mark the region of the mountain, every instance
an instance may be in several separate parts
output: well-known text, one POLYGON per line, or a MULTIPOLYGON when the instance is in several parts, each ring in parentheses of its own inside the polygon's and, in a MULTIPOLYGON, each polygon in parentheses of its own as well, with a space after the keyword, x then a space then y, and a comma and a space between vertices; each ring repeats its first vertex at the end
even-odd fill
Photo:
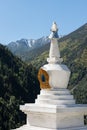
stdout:
POLYGON ((0 44, 0 130, 9 130, 19 126, 25 123, 25 115, 19 110, 19 106, 20 104, 24 104, 26 102, 34 102, 35 99, 40 90, 39 85, 37 78, 37 71, 32 65, 28 65, 22 61, 17 57, 12 54, 6 47, 0 44))
POLYGON ((61 53, 62 58, 63 57, 65 65, 66 64, 67 64, 71 71, 71 76, 68 88, 69 88, 74 95, 77 103, 87 103, 87 23, 75 31, 71 33, 63 38, 59 40, 60 47, 61 53))
MULTIPOLYGON (((85 24, 73 32, 68 35, 64 36, 64 37, 59 39, 59 45, 61 56, 63 59, 63 63, 67 65, 71 71, 71 75, 69 85, 68 87, 74 95, 77 103, 87 103, 87 23, 85 24)), ((49 44, 47 44, 42 47, 38 49, 31 50, 30 52, 25 53, 20 57, 28 63, 34 64, 32 65, 38 68, 36 69, 39 69, 43 64, 47 63, 46 60, 48 56, 49 52, 49 44)))
POLYGON ((36 40, 32 39, 25 39, 17 40, 16 42, 12 42, 7 45, 8 48, 15 54, 20 54, 31 50, 34 49, 38 48, 50 42, 48 38, 49 37, 43 37, 41 38, 36 40))

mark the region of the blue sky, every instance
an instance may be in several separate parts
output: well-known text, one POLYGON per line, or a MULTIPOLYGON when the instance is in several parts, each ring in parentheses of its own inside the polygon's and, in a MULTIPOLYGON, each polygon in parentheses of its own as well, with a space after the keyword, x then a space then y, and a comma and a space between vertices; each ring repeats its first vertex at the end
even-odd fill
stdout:
POLYGON ((81 26, 86 23, 87 23, 87 0, 0 0, 0 43, 5 44, 6 44, 12 41, 15 41, 22 38, 33 39, 31 38, 35 39, 39 38, 43 36, 48 36, 50 33, 50 29, 53 22, 55 20, 59 28, 59 35, 65 35, 73 31, 81 26))

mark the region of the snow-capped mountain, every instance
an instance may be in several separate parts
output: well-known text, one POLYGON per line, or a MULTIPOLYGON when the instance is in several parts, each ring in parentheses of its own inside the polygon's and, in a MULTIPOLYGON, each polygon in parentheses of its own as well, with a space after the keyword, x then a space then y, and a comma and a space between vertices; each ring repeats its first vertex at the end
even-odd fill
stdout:
POLYGON ((24 39, 18 40, 15 42, 10 42, 7 46, 13 53, 17 53, 18 51, 22 51, 23 52, 28 51, 33 49, 38 48, 50 42, 49 38, 47 37, 43 37, 35 40, 33 39, 24 39))

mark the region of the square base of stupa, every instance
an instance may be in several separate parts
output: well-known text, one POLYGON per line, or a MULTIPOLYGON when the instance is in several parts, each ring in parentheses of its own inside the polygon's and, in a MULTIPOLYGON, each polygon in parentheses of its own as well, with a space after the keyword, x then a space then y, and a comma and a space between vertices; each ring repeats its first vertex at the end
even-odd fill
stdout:
POLYGON ((87 116, 87 105, 71 105, 73 106, 69 105, 65 106, 64 104, 64 106, 52 105, 47 104, 45 105, 28 104, 26 104, 22 106, 20 106, 20 109, 26 113, 27 115, 27 125, 25 125, 25 128, 23 128, 24 126, 17 130, 83 130, 81 129, 87 130, 87 126, 84 126, 84 117, 85 113, 87 116))
POLYGON ((51 129, 38 127, 28 126, 30 125, 25 125, 15 130, 87 130, 87 126, 81 127, 75 127, 71 128, 73 127, 61 129, 57 128, 59 129, 51 129))

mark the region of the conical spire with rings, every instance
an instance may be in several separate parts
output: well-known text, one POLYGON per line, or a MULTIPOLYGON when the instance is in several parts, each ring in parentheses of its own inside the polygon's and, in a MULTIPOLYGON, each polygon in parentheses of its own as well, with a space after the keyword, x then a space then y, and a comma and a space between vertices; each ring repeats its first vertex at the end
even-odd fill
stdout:
POLYGON ((53 24, 51 28, 51 33, 49 37, 49 38, 51 41, 49 54, 49 58, 47 58, 48 63, 53 63, 51 64, 60 63, 62 62, 62 58, 60 58, 60 53, 58 45, 58 32, 57 34, 58 30, 56 22, 53 22, 53 24))

